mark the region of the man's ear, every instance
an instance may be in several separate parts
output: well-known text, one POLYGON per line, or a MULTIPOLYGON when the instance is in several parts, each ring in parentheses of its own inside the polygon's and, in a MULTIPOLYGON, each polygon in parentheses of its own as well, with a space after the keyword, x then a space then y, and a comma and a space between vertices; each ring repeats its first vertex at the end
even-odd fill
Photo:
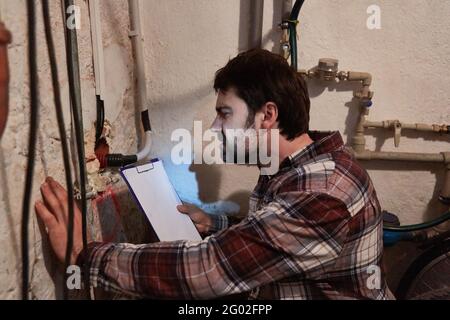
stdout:
POLYGON ((273 102, 268 102, 261 108, 262 116, 261 128, 266 129, 270 129, 277 128, 278 116, 278 106, 273 102))

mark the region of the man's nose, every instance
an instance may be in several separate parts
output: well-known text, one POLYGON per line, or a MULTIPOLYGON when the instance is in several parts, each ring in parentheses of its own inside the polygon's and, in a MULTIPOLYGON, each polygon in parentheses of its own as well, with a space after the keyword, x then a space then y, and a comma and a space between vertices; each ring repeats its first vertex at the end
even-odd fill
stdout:
POLYGON ((221 131, 222 129, 222 123, 221 119, 217 116, 216 117, 211 125, 209 129, 213 131, 221 131))

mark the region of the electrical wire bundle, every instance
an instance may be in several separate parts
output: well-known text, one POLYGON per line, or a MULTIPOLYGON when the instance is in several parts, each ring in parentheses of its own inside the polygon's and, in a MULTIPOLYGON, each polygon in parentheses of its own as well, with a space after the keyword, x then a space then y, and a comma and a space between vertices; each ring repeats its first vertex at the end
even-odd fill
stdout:
MULTIPOLYGON (((84 133, 82 119, 81 93, 80 74, 78 56, 78 46, 76 28, 65 27, 66 53, 67 69, 69 81, 69 89, 72 111, 73 121, 75 129, 75 139, 77 148, 79 179, 79 184, 81 199, 82 225, 82 231, 83 251, 86 255, 87 241, 87 213, 86 190, 87 176, 85 164, 84 133)), ((73 7, 75 1, 71 0, 63 0, 62 2, 65 13, 65 22, 71 18, 69 8, 73 7)), ((85 264, 84 273, 85 290, 89 290, 89 272, 85 264)), ((70 262, 71 246, 69 252, 69 244, 66 253, 66 268, 70 262)), ((68 225, 69 234, 72 235, 73 231, 73 223, 68 225)), ((67 288, 64 284, 65 294, 67 297, 67 288)), ((65 277, 68 275, 65 272, 65 277)))
MULTIPOLYGON (((22 300, 28 300, 29 278, 28 235, 29 211, 32 189, 35 158, 35 151, 38 123, 38 110, 39 102, 36 41, 36 14, 33 0, 27 0, 28 32, 28 53, 30 88, 30 127, 28 149, 29 150, 23 204, 21 237, 22 245, 22 300)), ((62 150, 68 196, 68 229, 65 261, 65 272, 69 265, 73 244, 74 214, 74 192, 70 162, 70 157, 65 128, 60 91, 59 87, 58 72, 55 50, 51 29, 51 23, 48 0, 42 0, 42 8, 44 23, 44 28, 50 64, 55 107, 62 150)), ((85 185, 86 181, 86 174, 84 162, 84 153, 83 130, 81 123, 81 99, 77 99, 76 84, 76 76, 79 84, 79 69, 75 75, 72 63, 75 59, 73 53, 76 48, 76 32, 74 37, 66 28, 66 47, 68 66, 71 105, 77 107, 73 115, 76 131, 76 138, 80 177, 80 184, 82 207, 82 217, 83 249, 87 248, 86 195, 85 185)), ((68 298, 67 282, 67 273, 64 272, 63 295, 64 300, 68 298)), ((85 289, 89 290, 89 273, 84 270, 84 277, 85 289)), ((73 1, 64 1, 64 8, 73 5, 73 1)))

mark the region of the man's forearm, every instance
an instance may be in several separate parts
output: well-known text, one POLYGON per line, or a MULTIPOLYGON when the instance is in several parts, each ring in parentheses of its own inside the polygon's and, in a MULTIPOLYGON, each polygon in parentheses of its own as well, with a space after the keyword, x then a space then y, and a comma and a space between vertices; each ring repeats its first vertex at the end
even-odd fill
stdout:
MULTIPOLYGON (((298 274, 306 275, 315 273, 336 258, 347 235, 348 229, 341 227, 342 223, 333 223, 337 229, 330 228, 327 220, 321 219, 321 223, 329 228, 330 232, 318 235, 314 231, 317 225, 303 219, 299 216, 292 217, 279 202, 272 202, 235 225, 229 226, 236 219, 228 217, 225 223, 223 216, 217 220, 227 228, 208 237, 201 241, 178 241, 136 245, 130 244, 94 243, 89 246, 88 258, 87 262, 89 267, 91 284, 143 297, 166 299, 208 299, 246 292, 263 285, 298 274)), ((333 202, 327 198, 327 209, 346 210, 341 202, 333 202)), ((326 199, 312 194, 306 202, 311 205, 311 199, 322 202, 326 199)), ((348 214, 343 215, 337 219, 347 219, 348 214)))

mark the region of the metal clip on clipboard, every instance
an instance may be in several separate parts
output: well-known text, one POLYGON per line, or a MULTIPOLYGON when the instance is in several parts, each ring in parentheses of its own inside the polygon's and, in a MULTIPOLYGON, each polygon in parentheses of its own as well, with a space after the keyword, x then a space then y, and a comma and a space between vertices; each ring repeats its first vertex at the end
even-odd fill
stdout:
POLYGON ((154 169, 154 165, 151 161, 150 163, 146 164, 147 165, 135 166, 137 172, 140 173, 144 173, 150 170, 154 169))

